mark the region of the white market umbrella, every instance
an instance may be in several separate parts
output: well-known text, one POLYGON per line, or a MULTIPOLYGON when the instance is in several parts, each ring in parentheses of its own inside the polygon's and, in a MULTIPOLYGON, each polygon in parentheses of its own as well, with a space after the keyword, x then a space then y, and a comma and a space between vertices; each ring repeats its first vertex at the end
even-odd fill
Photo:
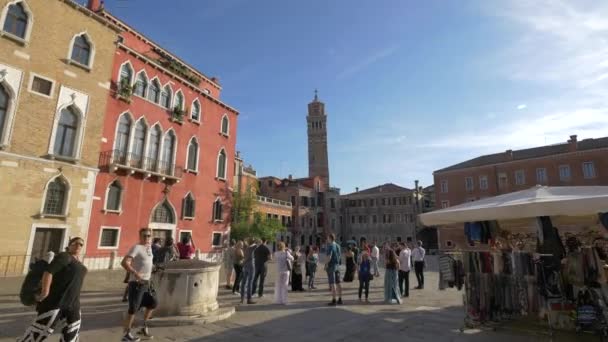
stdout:
POLYGON ((544 216, 580 216, 596 214, 602 212, 608 212, 608 186, 583 186, 561 187, 550 187, 538 185, 529 189, 467 203, 420 215, 420 219, 424 225, 428 226, 491 220, 502 220, 544 216))

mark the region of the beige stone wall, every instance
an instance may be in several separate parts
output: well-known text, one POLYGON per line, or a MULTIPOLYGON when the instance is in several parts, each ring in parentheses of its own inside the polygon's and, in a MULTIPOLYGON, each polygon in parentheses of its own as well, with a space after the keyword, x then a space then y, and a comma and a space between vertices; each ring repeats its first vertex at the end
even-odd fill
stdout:
MULTIPOLYGON (((89 101, 82 147, 82 165, 96 167, 98 163, 99 150, 115 50, 116 32, 95 19, 93 13, 87 14, 60 0, 27 0, 26 2, 33 14, 33 23, 30 41, 24 45, 4 36, 0 38, 0 63, 19 69, 23 72, 23 79, 19 93, 19 101, 10 140, 9 152, 31 156, 44 156, 48 152, 53 122, 59 100, 59 93, 62 85, 88 95, 89 101), (95 52, 91 71, 66 63, 73 36, 86 31, 93 43, 95 52), (32 73, 55 81, 54 91, 50 99, 27 91, 32 73)), ((0 8, 4 9, 9 0, 0 0, 0 8)))
MULTIPOLYGON (((34 226, 65 229, 65 237, 80 235, 86 239, 98 163, 103 124, 110 85, 111 71, 115 54, 116 31, 85 9, 78 9, 62 0, 25 0, 33 16, 33 26, 28 42, 18 42, 5 35, 0 35, 0 68, 11 69, 10 78, 20 73, 21 81, 14 98, 15 109, 13 121, 7 132, 9 136, 8 144, 0 150, 0 220, 2 227, 0 235, 0 273, 4 265, 1 256, 30 253, 34 226), (73 162, 63 162, 50 159, 47 155, 52 146, 51 135, 58 108, 70 102, 73 93, 75 101, 84 111, 80 160, 73 162), (61 173, 70 184, 67 218, 40 218, 46 185, 52 178, 61 173), (72 37, 86 31, 94 46, 94 57, 91 70, 67 63, 72 37), (44 97, 29 91, 31 77, 35 74, 54 81, 51 97, 44 97)), ((0 0, 0 9, 4 10, 9 0, 0 0)))

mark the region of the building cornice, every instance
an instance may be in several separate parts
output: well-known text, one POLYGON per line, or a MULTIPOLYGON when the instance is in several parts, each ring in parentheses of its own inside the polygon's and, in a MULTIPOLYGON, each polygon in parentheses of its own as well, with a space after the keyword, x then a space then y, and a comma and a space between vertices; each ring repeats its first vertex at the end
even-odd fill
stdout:
POLYGON ((116 33, 120 33, 124 31, 120 26, 114 23, 108 19, 103 17, 87 8, 77 3, 72 0, 59 0, 69 5, 75 9, 101 23, 115 31, 116 33))
POLYGON ((608 151, 608 148, 597 148, 587 150, 562 153, 554 154, 546 156, 530 158, 514 160, 504 161, 504 162, 488 164, 465 168, 461 168, 452 170, 440 171, 434 171, 432 176, 446 175, 446 174, 462 172, 468 170, 475 170, 503 165, 515 164, 524 162, 562 157, 575 156, 593 152, 602 151, 608 151))
POLYGON ((151 45, 155 48, 170 56, 181 63, 193 72, 198 76, 202 78, 207 82, 217 88, 215 89, 221 90, 222 88, 218 83, 213 81, 208 77, 195 68, 184 61, 180 58, 171 53, 153 41, 110 13, 104 10, 100 10, 99 14, 112 21, 117 25, 122 28, 123 31, 127 31, 133 34, 138 38, 142 40, 146 43, 151 45))
POLYGON ((50 164, 58 164, 70 167, 70 168, 83 169, 81 170, 92 171, 98 173, 100 170, 97 168, 90 167, 72 163, 67 162, 63 162, 59 160, 55 159, 54 160, 36 157, 22 155, 14 153, 4 151, 0 151, 0 157, 4 156, 20 160, 28 160, 33 161, 50 164))
POLYGON ((151 66, 180 81, 185 86, 186 86, 197 93, 207 98, 226 109, 232 112, 237 115, 239 115, 238 110, 226 104, 212 96, 206 93, 199 88, 194 86, 189 82, 183 78, 167 69, 150 58, 130 48, 122 43, 118 43, 118 47, 138 58, 147 64, 151 66))

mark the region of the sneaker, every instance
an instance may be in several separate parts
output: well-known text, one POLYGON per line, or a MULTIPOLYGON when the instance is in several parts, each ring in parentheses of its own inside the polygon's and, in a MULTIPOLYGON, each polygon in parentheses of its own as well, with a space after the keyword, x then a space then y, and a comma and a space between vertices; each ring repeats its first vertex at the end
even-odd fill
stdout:
POLYGON ((133 336, 130 332, 124 335, 121 341, 124 342, 138 342, 142 340, 138 337, 133 336))
POLYGON ((337 304, 336 300, 335 299, 333 300, 329 303, 328 302, 328 306, 336 306, 337 304))
POLYGON ((341 298, 339 298, 337 302, 338 305, 343 305, 343 302, 341 298))
POLYGON ((264 298, 264 295, 258 295, 258 298, 264 298))
POLYGON ((153 335, 151 335, 148 327, 147 326, 143 326, 137 333, 139 335, 141 335, 147 339, 152 339, 153 337, 153 335))

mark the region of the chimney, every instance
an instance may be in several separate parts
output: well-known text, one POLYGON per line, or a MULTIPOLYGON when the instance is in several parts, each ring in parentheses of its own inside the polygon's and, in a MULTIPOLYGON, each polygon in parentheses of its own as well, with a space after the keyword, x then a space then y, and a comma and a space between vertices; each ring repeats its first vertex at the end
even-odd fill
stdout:
POLYGON ((355 188, 356 192, 359 192, 359 188, 357 187, 355 188))
POLYGON ((87 8, 94 12, 97 12, 103 9, 103 1, 101 0, 88 0, 88 3, 87 8))
POLYGON ((239 158, 240 158, 240 151, 236 151, 236 157, 239 158))
POLYGON ((218 78, 216 77, 211 77, 211 81, 219 85, 220 83, 218 78))
POLYGON ((569 152, 573 152, 577 151, 577 135, 571 135, 570 138, 570 140, 568 140, 569 148, 569 152))
POLYGON ((506 151, 506 154, 509 160, 512 160, 513 158, 513 151, 510 149, 506 151))

